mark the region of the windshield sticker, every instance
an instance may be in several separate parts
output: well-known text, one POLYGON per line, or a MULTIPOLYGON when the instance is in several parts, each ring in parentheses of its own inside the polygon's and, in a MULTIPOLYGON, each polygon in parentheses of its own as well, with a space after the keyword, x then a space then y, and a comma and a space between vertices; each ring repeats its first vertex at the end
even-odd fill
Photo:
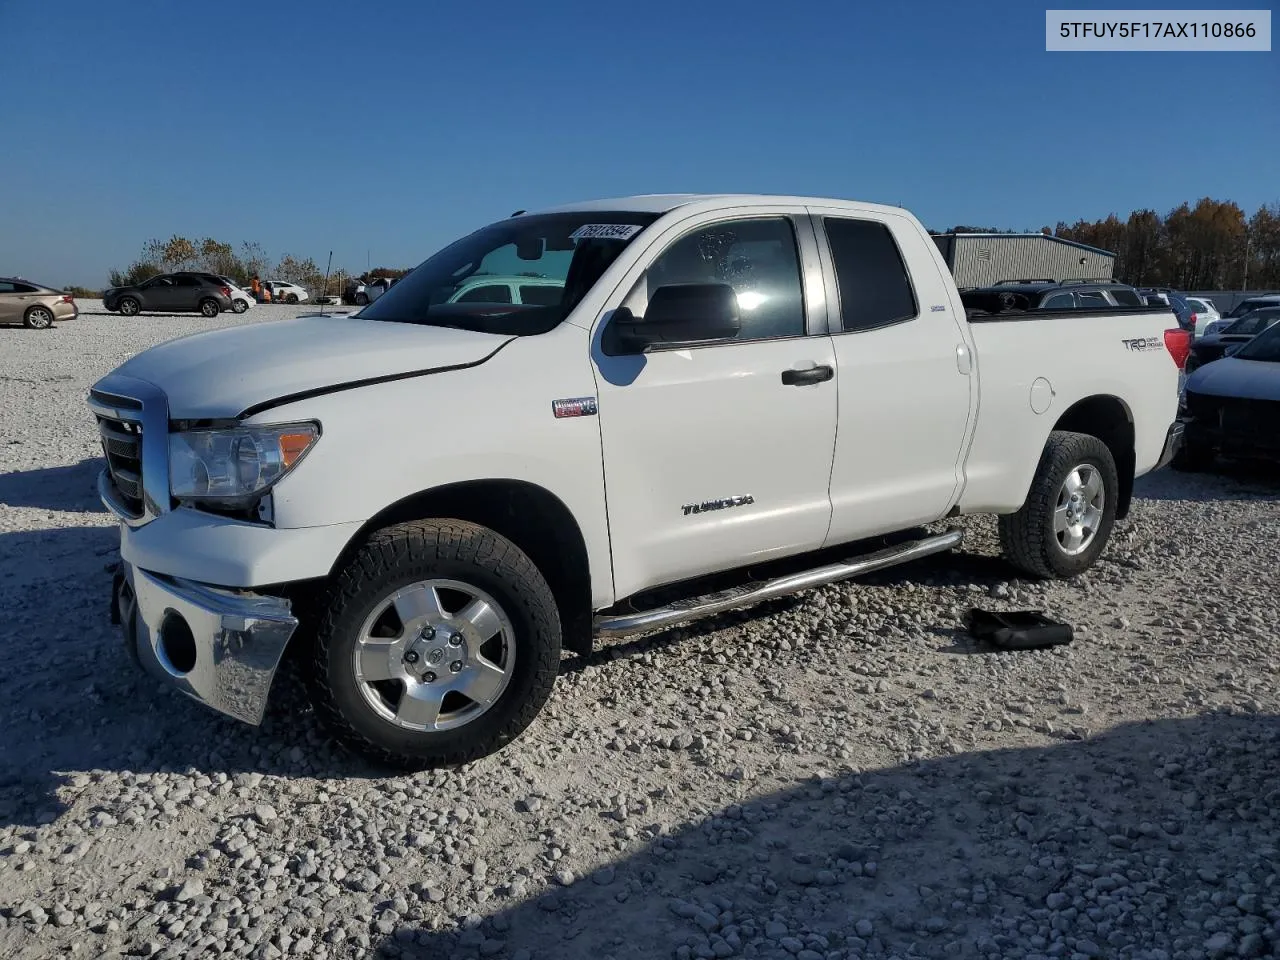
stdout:
POLYGON ((639 225, 621 224, 584 224, 570 235, 571 239, 577 240, 588 239, 606 239, 629 240, 643 228, 639 225))

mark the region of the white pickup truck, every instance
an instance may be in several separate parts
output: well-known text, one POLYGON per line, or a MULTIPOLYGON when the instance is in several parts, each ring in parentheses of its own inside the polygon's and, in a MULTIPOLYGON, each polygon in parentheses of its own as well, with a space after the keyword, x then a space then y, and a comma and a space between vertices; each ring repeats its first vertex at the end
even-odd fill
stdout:
POLYGON ((963 514, 995 513, 1008 560, 1031 576, 1070 577, 1093 565, 1130 503, 1133 479, 1168 462, 1178 441, 1177 384, 1186 335, 1163 308, 1036 311, 967 308, 934 244, 916 217, 897 207, 792 196, 676 196, 621 198, 514 216, 482 228, 440 251, 355 316, 305 317, 204 332, 150 348, 99 381, 89 395, 107 456, 99 493, 121 522, 121 560, 111 609, 140 664, 181 691, 235 718, 259 724, 286 644, 301 660, 317 710, 340 739, 375 758, 411 767, 458 763, 492 752, 522 733, 551 694, 563 648, 587 653, 594 637, 646 632, 954 548, 962 534, 936 522, 963 514), (450 301, 472 274, 516 275, 532 271, 564 286, 544 303, 450 301))

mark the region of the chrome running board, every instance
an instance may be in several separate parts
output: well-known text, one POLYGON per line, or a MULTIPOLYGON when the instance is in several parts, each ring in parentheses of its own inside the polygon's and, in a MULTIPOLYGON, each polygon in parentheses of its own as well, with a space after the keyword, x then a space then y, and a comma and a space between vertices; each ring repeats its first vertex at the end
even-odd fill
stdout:
POLYGON ((913 541, 845 561, 762 582, 756 582, 650 610, 620 615, 594 617, 594 635, 602 637, 620 637, 665 628, 774 599, 954 549, 963 541, 963 530, 953 530, 946 533, 913 541))

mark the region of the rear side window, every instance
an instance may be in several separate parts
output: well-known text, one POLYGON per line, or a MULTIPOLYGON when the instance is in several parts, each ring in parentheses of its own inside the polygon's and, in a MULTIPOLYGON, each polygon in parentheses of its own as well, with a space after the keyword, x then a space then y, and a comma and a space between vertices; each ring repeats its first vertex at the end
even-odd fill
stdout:
POLYGON ((519 289, 522 303, 544 306, 553 306, 560 304, 563 294, 563 287, 551 285, 522 285, 519 289))
POLYGON ((844 331, 870 330, 912 319, 918 314, 917 303, 903 258, 887 225, 873 221, 826 217, 823 222, 833 258, 840 296, 841 326, 844 331))
POLYGON ((1142 307, 1143 303, 1136 291, 1119 288, 1114 288, 1111 292, 1117 302, 1122 305, 1142 307))
POLYGON ((1070 293, 1060 293, 1049 297, 1042 305, 1042 309, 1073 309, 1075 305, 1074 295, 1070 293))
POLYGON ((0 293, 12 293, 16 292, 16 286, 14 283, 6 281, 0 281, 0 293))
POLYGON ((1110 305, 1105 296, 1099 292, 1083 292, 1078 295, 1083 305, 1091 307, 1106 306, 1110 305))
POLYGON ((473 288, 457 298, 457 302, 508 303, 512 302, 511 292, 509 287, 505 285, 492 284, 473 288))

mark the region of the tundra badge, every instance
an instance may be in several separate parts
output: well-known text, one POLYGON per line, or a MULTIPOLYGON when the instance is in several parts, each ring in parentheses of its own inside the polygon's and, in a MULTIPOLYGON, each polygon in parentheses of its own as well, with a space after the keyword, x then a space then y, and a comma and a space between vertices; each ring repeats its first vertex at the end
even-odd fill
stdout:
POLYGON ((754 503, 754 499, 750 494, 684 505, 682 508, 684 516, 745 505, 754 503))

